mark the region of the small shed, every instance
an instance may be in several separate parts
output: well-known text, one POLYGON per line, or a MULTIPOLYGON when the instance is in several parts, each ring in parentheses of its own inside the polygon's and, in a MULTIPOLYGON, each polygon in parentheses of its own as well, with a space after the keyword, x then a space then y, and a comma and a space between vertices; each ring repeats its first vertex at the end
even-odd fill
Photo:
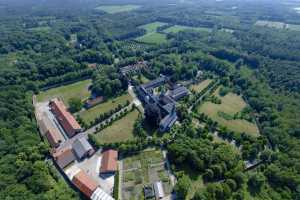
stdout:
POLYGON ((154 185, 155 196, 157 200, 161 199, 165 196, 162 183, 161 181, 157 181, 159 182, 155 182, 154 185))

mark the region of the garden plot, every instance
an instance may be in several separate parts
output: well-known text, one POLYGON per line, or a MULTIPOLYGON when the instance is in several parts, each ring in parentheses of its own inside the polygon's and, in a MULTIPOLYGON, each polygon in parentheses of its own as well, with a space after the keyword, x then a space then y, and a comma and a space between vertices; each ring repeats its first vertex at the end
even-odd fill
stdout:
POLYGON ((162 181, 165 195, 169 195, 172 189, 169 176, 165 166, 165 161, 162 152, 159 150, 149 149, 134 155, 127 157, 123 159, 123 167, 122 174, 123 172, 122 187, 122 199, 134 199, 138 200, 142 199, 143 195, 143 187, 146 185, 152 184, 158 181, 162 181))

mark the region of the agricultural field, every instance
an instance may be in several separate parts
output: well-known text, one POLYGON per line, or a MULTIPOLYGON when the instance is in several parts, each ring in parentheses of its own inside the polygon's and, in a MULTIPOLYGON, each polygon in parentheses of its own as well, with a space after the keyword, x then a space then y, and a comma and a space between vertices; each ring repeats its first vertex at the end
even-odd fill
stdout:
POLYGON ((93 107, 89 109, 83 111, 79 113, 79 115, 83 120, 84 122, 88 124, 93 121, 101 114, 109 111, 118 107, 119 104, 124 105, 127 101, 131 101, 132 100, 131 96, 127 93, 125 94, 120 96, 113 99, 109 99, 109 100, 93 107))
POLYGON ((136 41, 148 44, 159 44, 167 42, 166 36, 165 34, 157 33, 157 28, 162 26, 166 25, 166 23, 158 22, 155 22, 144 25, 138 27, 146 30, 146 34, 135 39, 136 41))
POLYGON ((168 173, 165 167, 165 161, 162 152, 159 150, 152 149, 148 149, 137 154, 127 157, 123 159, 123 168, 122 172, 123 176, 122 191, 122 199, 129 200, 138 200, 143 199, 143 186, 152 184, 158 181, 162 181, 164 190, 166 196, 170 194, 172 189, 170 182, 170 177, 169 179, 168 173))
POLYGON ((166 25, 167 25, 167 23, 159 22, 155 22, 147 24, 140 26, 139 27, 139 28, 144 29, 145 29, 147 33, 149 33, 156 32, 158 27, 160 27, 166 25))
POLYGON ((283 29, 286 28, 286 24, 282 22, 269 21, 259 20, 254 24, 257 26, 263 26, 273 28, 283 29))
POLYGON ((109 143, 120 142, 132 139, 134 137, 133 134, 134 123, 138 117, 139 113, 137 110, 134 110, 126 115, 126 116, 117 121, 115 121, 112 125, 97 133, 97 140, 102 143, 109 143))
POLYGON ((152 33, 148 33, 142 36, 135 39, 135 40, 143 43, 152 44, 158 44, 165 43, 167 42, 166 35, 159 33, 154 32, 152 33))
POLYGON ((218 89, 214 94, 217 98, 221 99, 221 104, 216 104, 209 101, 204 102, 203 104, 198 107, 198 111, 204 113, 214 120, 218 122, 221 125, 226 127, 230 130, 242 133, 243 132, 250 134, 254 136, 258 136, 259 132, 258 128, 255 123, 253 123, 243 119, 227 119, 230 117, 235 115, 236 114, 241 112, 247 105, 242 98, 242 97, 230 92, 226 95, 222 97, 218 95, 218 89))
POLYGON ((71 84, 58 87, 54 88, 44 91, 40 92, 37 96, 37 100, 38 102, 47 101, 53 98, 54 98, 58 97, 62 99, 66 106, 68 106, 68 103, 69 99, 74 98, 80 98, 82 101, 88 98, 91 94, 91 93, 88 88, 91 84, 91 80, 89 79, 81 81, 71 84))
POLYGON ((49 32, 51 29, 51 27, 47 26, 39 26, 41 27, 37 27, 28 29, 29 31, 40 32, 49 32))
POLYGON ((198 93, 200 92, 208 86, 212 81, 212 79, 207 79, 197 84, 194 84, 190 86, 190 89, 193 90, 198 93))
POLYGON ((203 31, 210 32, 211 30, 210 28, 202 27, 194 27, 186 26, 177 25, 173 26, 164 30, 163 32, 168 33, 177 33, 181 31, 190 30, 199 31, 203 31))
POLYGON ((106 5, 100 6, 94 9, 99 10, 100 10, 110 14, 113 14, 123 12, 128 12, 134 10, 135 10, 141 7, 140 5, 133 5, 127 4, 129 5, 106 5))

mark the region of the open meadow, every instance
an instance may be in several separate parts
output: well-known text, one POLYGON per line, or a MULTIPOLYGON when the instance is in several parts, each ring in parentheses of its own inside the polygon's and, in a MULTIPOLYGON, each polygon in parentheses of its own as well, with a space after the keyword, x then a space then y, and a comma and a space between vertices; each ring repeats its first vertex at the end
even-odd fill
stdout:
POLYGON ((107 143, 122 142, 128 140, 133 139, 133 132, 134 124, 137 118, 138 118, 139 112, 135 110, 126 115, 126 116, 116 121, 110 126, 97 133, 96 137, 99 142, 102 143, 107 143))
POLYGON ((148 33, 140 37, 136 38, 136 42, 137 41, 144 43, 153 44, 157 44, 166 43, 167 42, 166 35, 159 33, 154 32, 152 33, 148 33))
POLYGON ((128 12, 134 10, 135 10, 141 7, 140 5, 133 5, 127 4, 129 5, 105 5, 94 8, 97 10, 100 10, 110 14, 113 14, 123 12, 128 12))
POLYGON ((193 90, 198 93, 200 92, 208 86, 212 81, 212 79, 206 79, 206 80, 199 82, 201 83, 194 84, 190 86, 190 89, 193 90))
POLYGON ((147 33, 149 33, 156 32, 158 27, 160 27, 165 25, 168 23, 158 22, 154 22, 152 23, 147 24, 140 26, 139 27, 139 28, 144 29, 145 29, 147 33))
POLYGON ((54 88, 44 91, 40 92, 37 96, 37 100, 38 102, 47 101, 53 98, 54 98, 58 97, 62 99, 66 106, 68 106, 68 103, 69 99, 74 98, 80 98, 82 101, 88 98, 91 94, 91 93, 88 88, 91 84, 91 80, 89 79, 87 80, 79 81, 75 83, 58 87, 54 88))
POLYGON ((83 111, 79 113, 79 115, 83 120, 84 122, 88 124, 93 121, 101 114, 102 114, 118 107, 119 104, 124 105, 127 101, 131 101, 132 100, 131 96, 127 93, 125 94, 120 96, 113 99, 110 99, 105 102, 104 102, 89 109, 83 111))
POLYGON ((173 26, 168 28, 163 31, 163 32, 168 33, 178 33, 178 32, 187 30, 202 31, 211 32, 211 29, 210 28, 202 27, 197 27, 185 26, 179 25, 175 25, 173 26))
POLYGON ((242 133, 243 132, 250 134, 254 136, 258 136, 259 132, 258 128, 255 123, 253 123, 243 119, 225 119, 224 115, 232 116, 242 111, 247 105, 241 96, 239 96, 233 93, 229 93, 226 95, 222 97, 218 95, 218 90, 213 94, 216 96, 220 99, 222 103, 220 104, 216 104, 209 101, 204 102, 203 104, 198 107, 198 111, 204 113, 214 120, 218 122, 219 124, 228 128, 228 129, 233 131, 242 133))
POLYGON ((152 23, 146 24, 138 27, 145 30, 146 30, 146 34, 135 39, 136 41, 149 44, 159 44, 167 42, 166 35, 157 32, 157 28, 162 26, 166 25, 166 23, 158 22, 154 22, 152 23))

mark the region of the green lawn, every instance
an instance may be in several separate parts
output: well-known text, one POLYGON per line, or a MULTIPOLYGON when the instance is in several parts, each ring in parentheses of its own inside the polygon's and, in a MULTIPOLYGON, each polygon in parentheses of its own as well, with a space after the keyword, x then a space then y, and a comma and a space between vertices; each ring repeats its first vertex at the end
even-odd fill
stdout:
POLYGON ((210 28, 202 27, 194 27, 186 26, 177 25, 173 26, 164 30, 165 33, 177 33, 181 31, 189 30, 202 31, 211 32, 211 29, 210 28))
POLYGON ((37 96, 37 101, 42 102, 42 101, 46 101, 56 97, 58 97, 62 99, 67 106, 68 104, 68 100, 71 98, 75 97, 79 98, 83 100, 87 99, 90 95, 90 90, 89 92, 88 88, 91 84, 91 80, 89 79, 87 80, 81 81, 71 84, 54 88, 44 91, 40 92, 37 96))
POLYGON ((242 119, 238 119, 228 120, 218 114, 221 112, 225 113, 225 114, 233 116, 236 113, 241 111, 247 106, 242 97, 232 93, 229 93, 223 97, 218 96, 218 89, 215 93, 216 96, 221 99, 222 103, 220 104, 215 104, 211 102, 205 102, 201 105, 198 107, 198 111, 207 114, 208 116, 222 125, 227 127, 230 130, 238 132, 244 132, 250 134, 254 136, 258 136, 259 135, 259 131, 256 125, 256 124, 250 122, 242 119))
POLYGON ((166 35, 159 33, 154 32, 152 33, 148 33, 140 37, 136 38, 136 42, 137 41, 150 44, 158 44, 165 43, 167 42, 166 35))
POLYGON ((51 27, 47 26, 39 26, 41 27, 37 27, 28 29, 28 30, 38 32, 49 32, 51 29, 51 27))
POLYGON ((130 101, 132 100, 131 96, 127 93, 123 95, 107 101, 89 109, 83 111, 79 114, 83 121, 88 124, 91 122, 102 113, 104 113, 116 108, 119 105, 117 104, 121 104, 124 105, 128 99, 130 101))
POLYGON ((212 81, 211 79, 207 79, 197 84, 195 84, 191 85, 190 89, 196 91, 197 93, 200 92, 208 86, 212 81))
POLYGON ((141 7, 140 5, 133 5, 127 4, 129 5, 106 5, 100 6, 94 9, 99 10, 100 10, 110 14, 118 13, 122 12, 126 12, 130 11, 135 10, 141 7))
POLYGON ((121 142, 132 139, 134 137, 133 134, 133 126, 135 122, 135 121, 138 117, 139 113, 137 110, 134 110, 121 119, 117 121, 116 121, 110 126, 101 131, 96 135, 99 142, 104 143, 108 143, 121 142))
POLYGON ((168 23, 158 22, 154 22, 152 23, 146 24, 138 27, 144 29, 145 29, 147 33, 149 33, 156 32, 158 27, 160 27, 165 25, 168 23))

